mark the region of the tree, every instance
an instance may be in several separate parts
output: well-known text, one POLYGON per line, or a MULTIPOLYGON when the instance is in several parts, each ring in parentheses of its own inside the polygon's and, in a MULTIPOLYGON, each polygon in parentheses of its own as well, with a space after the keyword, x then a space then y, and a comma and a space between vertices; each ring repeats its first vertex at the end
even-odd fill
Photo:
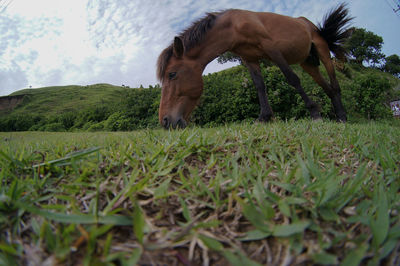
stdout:
POLYGON ((392 74, 400 78, 400 57, 396 54, 386 57, 386 62, 384 67, 383 68, 384 71, 392 74))
MULTIPOLYGON (((239 56, 232 52, 228 51, 221 55, 217 58, 218 63, 223 64, 229 62, 236 62, 240 64, 243 64, 242 60, 239 56)), ((266 66, 272 66, 273 64, 269 61, 265 59, 260 59, 260 63, 262 63, 266 66)))
POLYGON ((372 32, 362 28, 355 28, 352 35, 349 39, 346 44, 346 48, 349 52, 350 56, 354 58, 355 62, 359 64, 365 63, 368 65, 376 66, 376 65, 381 63, 385 57, 381 50, 382 49, 383 39, 382 37, 377 35, 372 32))
POLYGON ((347 104, 348 112, 367 119, 379 119, 392 117, 392 113, 389 107, 385 105, 392 96, 392 86, 389 80, 378 72, 369 72, 368 74, 356 77, 345 93, 344 98, 347 98, 347 102, 352 104, 347 104))
POLYGON ((217 59, 218 63, 223 64, 227 62, 237 62, 241 64, 242 62, 240 57, 235 54, 231 52, 225 52, 224 54, 220 55, 217 59))

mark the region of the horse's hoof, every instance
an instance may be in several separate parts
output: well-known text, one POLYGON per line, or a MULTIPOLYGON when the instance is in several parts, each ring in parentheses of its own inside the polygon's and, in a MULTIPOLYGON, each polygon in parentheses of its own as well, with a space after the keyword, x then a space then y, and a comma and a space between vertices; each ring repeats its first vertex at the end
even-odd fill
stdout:
POLYGON ((260 115, 256 121, 262 123, 270 122, 272 118, 272 116, 270 115, 260 115))
POLYGON ((271 121, 271 119, 261 119, 259 118, 254 121, 257 123, 267 123, 271 121))
POLYGON ((323 121, 322 117, 315 117, 317 118, 312 118, 312 121, 315 122, 323 122, 323 121))

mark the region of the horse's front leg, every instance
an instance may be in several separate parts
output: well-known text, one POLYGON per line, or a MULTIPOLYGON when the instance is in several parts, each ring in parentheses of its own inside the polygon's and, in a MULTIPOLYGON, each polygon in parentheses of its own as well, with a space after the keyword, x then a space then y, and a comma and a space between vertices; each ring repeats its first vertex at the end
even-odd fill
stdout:
POLYGON ((244 60, 244 62, 248 69, 258 93, 258 97, 260 105, 261 110, 260 113, 258 120, 261 122, 266 122, 272 119, 273 113, 272 109, 268 101, 268 98, 266 92, 265 86, 261 72, 260 66, 258 62, 257 63, 253 63, 245 62, 244 60))

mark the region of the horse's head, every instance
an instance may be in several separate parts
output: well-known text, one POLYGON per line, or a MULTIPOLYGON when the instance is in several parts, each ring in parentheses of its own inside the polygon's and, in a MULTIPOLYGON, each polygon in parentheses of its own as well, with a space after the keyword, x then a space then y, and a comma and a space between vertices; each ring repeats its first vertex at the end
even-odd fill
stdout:
POLYGON ((188 119, 198 102, 203 90, 202 69, 198 62, 185 56, 185 50, 183 42, 181 38, 175 37, 173 45, 163 51, 158 60, 158 76, 162 83, 162 90, 159 111, 159 120, 161 125, 165 128, 182 128, 186 127, 188 119))

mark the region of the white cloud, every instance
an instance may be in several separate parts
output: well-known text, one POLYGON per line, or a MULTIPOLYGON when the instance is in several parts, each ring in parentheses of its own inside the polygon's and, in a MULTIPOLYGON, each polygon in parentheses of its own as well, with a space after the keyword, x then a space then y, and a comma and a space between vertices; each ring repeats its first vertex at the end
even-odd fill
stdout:
POLYGON ((0 95, 2 94, 6 95, 11 93, 13 92, 15 87, 20 88, 24 87, 27 83, 27 79, 26 72, 21 69, 18 65, 13 65, 13 66, 0 70, 0 95))
MULTIPOLYGON (((316 23, 320 21, 325 13, 341 1, 315 0, 257 0, 253 1, 237 0, 228 0, 214 1, 208 0, 172 1, 156 0, 152 1, 142 0, 121 0, 117 1, 105 0, 71 0, 67 1, 55 0, 17 0, 12 3, 0 18, 0 96, 31 85, 35 87, 58 85, 77 84, 109 83, 119 85, 124 84, 137 88, 141 83, 145 86, 156 83, 155 66, 159 54, 172 40, 174 36, 190 25, 192 21, 201 17, 207 12, 233 8, 249 9, 256 11, 269 11, 294 16, 305 16, 316 23)), ((373 0, 355 0, 350 3, 353 14, 362 17, 356 20, 356 26, 369 25, 377 34, 384 33, 385 47, 392 47, 390 52, 400 54, 398 46, 399 40, 398 34, 393 34, 397 27, 387 27, 390 18, 380 15, 386 11, 373 0), (386 25, 381 25, 380 20, 385 21, 386 25)), ((222 66, 213 62, 207 67, 205 72, 215 71, 228 66, 222 66)), ((386 13, 393 15, 389 8, 386 13)))

